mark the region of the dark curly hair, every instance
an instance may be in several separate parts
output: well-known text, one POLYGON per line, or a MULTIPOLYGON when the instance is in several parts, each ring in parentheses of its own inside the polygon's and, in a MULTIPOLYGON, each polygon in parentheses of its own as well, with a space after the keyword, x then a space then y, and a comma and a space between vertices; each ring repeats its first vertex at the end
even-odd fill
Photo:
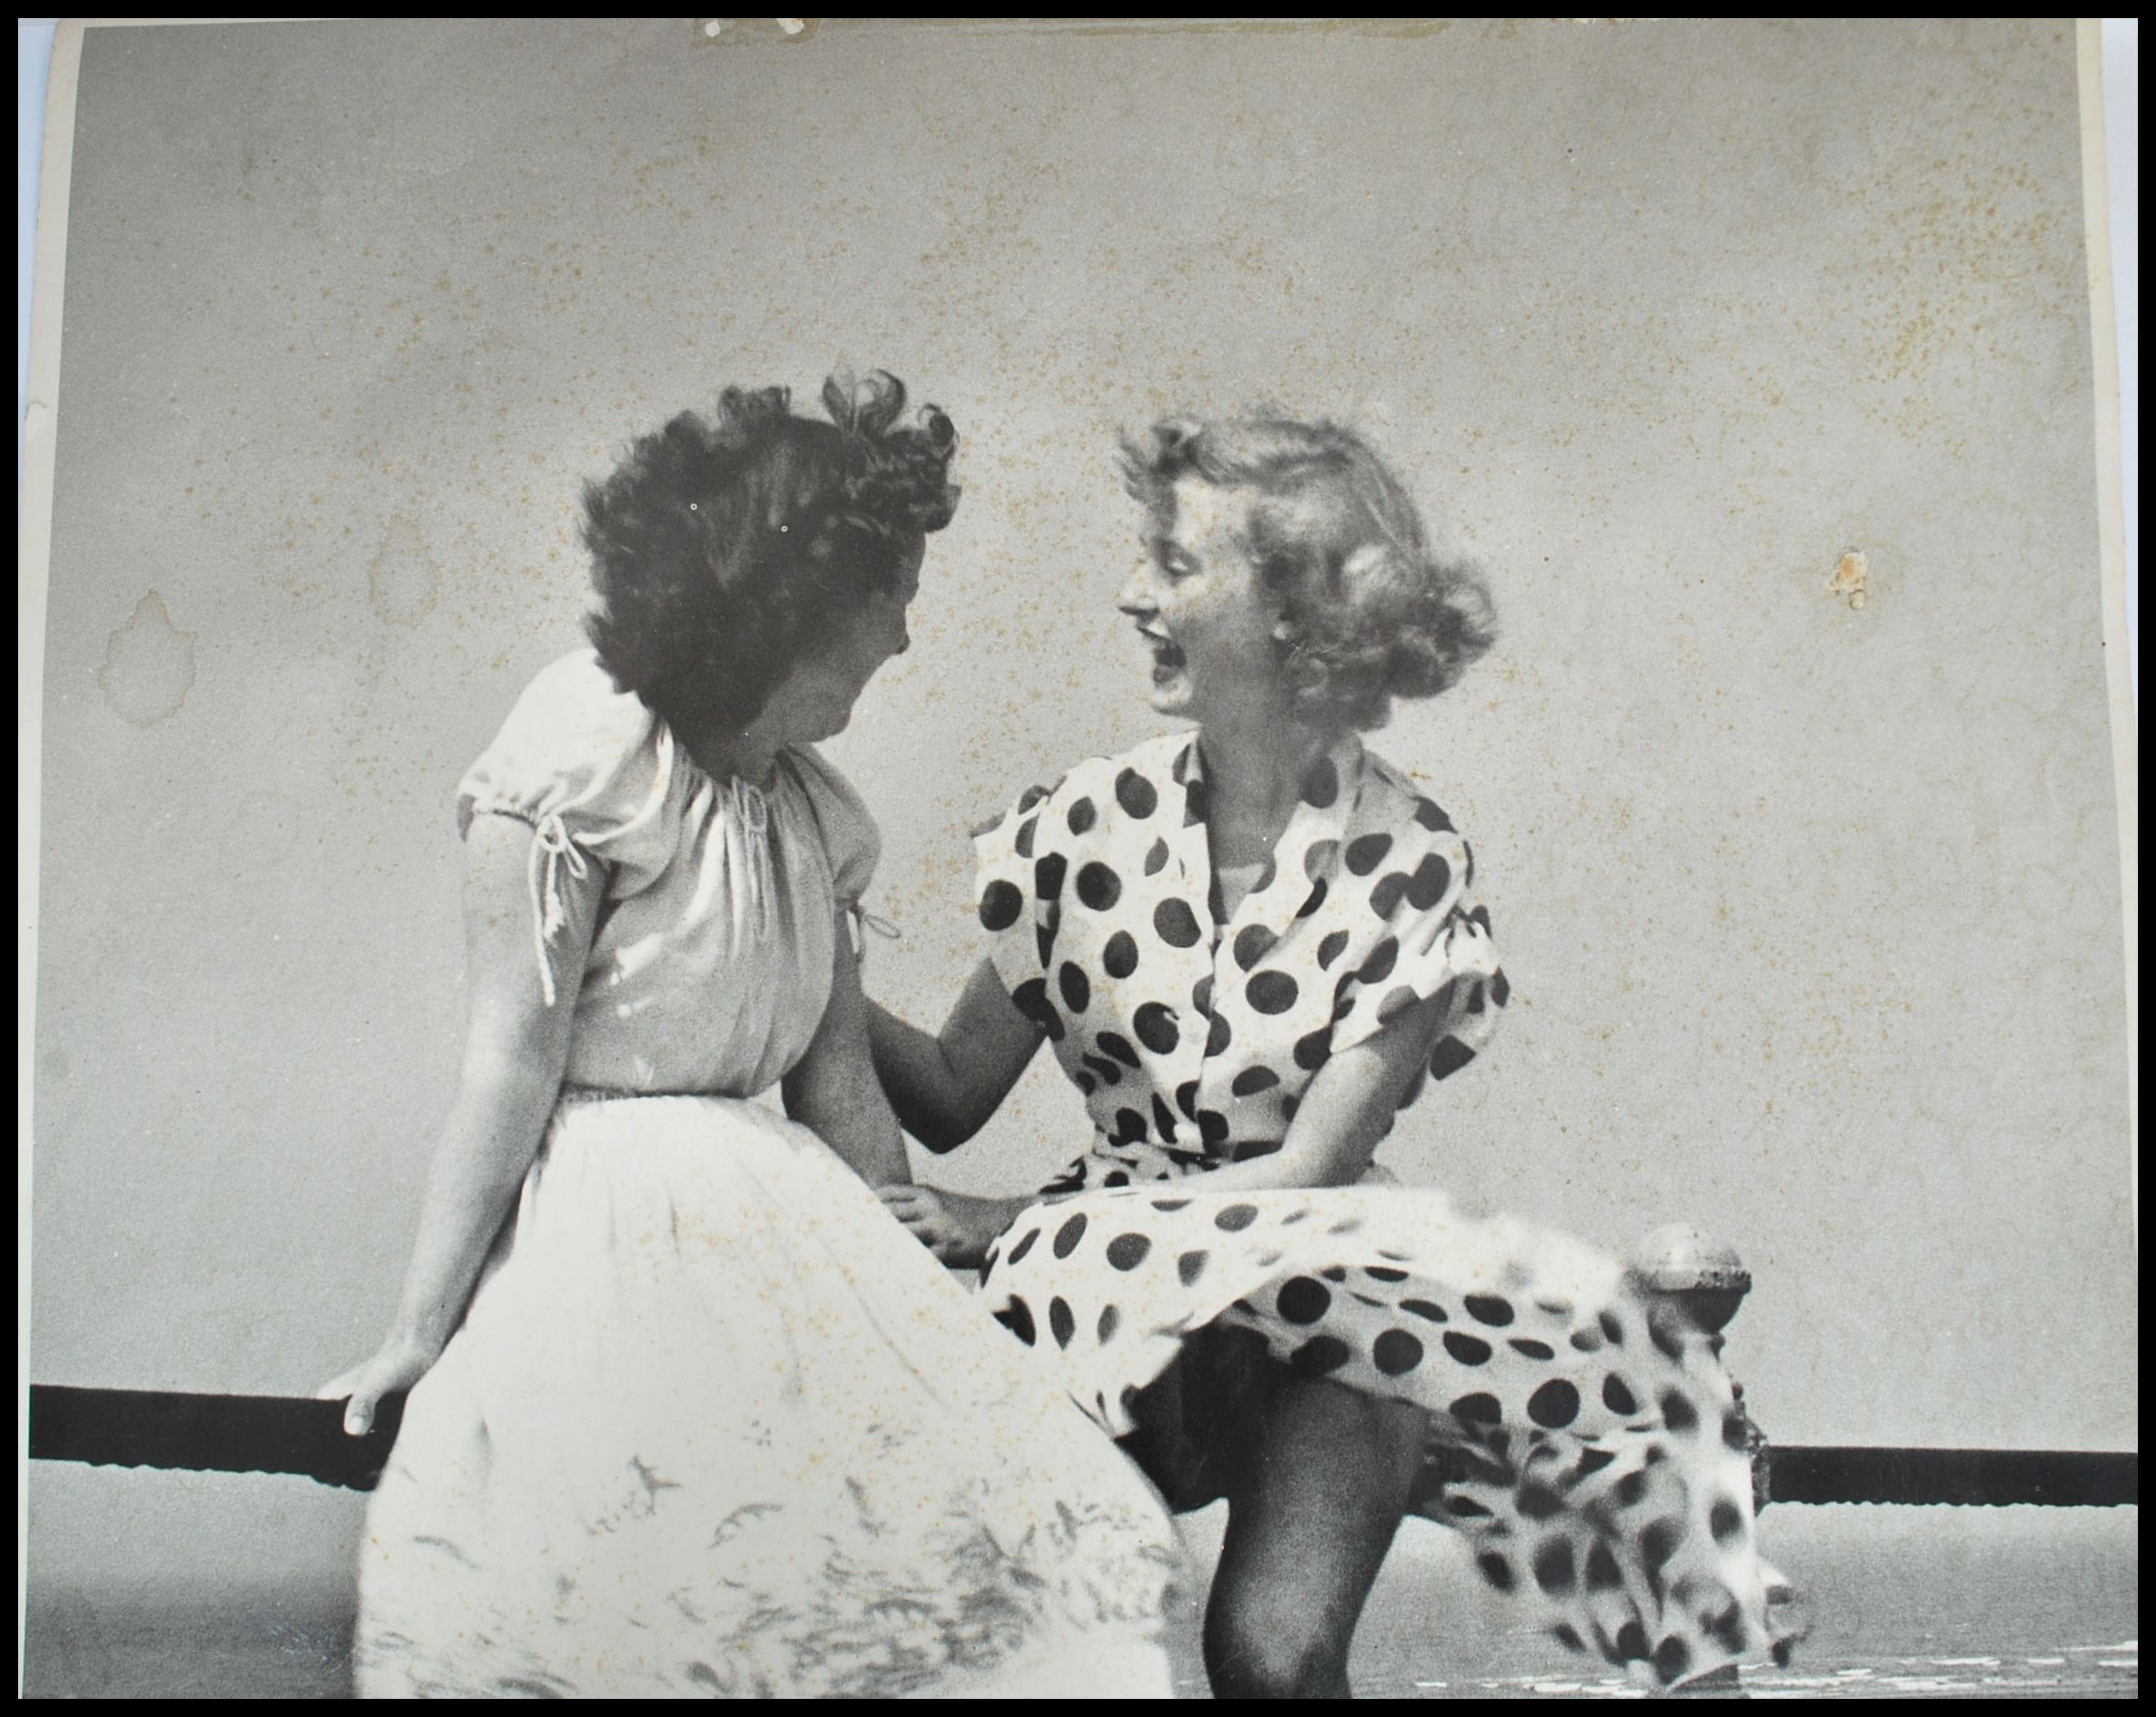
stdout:
POLYGON ((1361 436, 1337 424, 1255 416, 1218 421, 1169 419, 1121 442, 1121 467, 1127 489, 1157 518, 1173 518, 1175 481, 1189 476, 1220 488, 1255 489, 1245 548, 1263 584, 1283 600, 1284 618, 1275 636, 1301 707, 1324 724, 1369 732, 1386 724, 1393 698, 1422 699, 1448 690, 1495 640, 1494 615, 1487 587, 1473 567, 1432 551, 1416 508, 1406 490, 1361 436))
POLYGON ((738 731, 748 725, 815 639, 855 614, 867 597, 890 587, 917 538, 949 524, 960 493, 946 478, 957 439, 950 419, 932 405, 901 426, 907 393, 896 377, 876 370, 858 384, 844 375, 827 380, 821 395, 830 423, 793 415, 786 388, 726 389, 710 419, 690 410, 637 439, 614 473, 583 489, 583 539, 591 555, 596 607, 586 626, 600 659, 615 681, 680 732, 738 731))

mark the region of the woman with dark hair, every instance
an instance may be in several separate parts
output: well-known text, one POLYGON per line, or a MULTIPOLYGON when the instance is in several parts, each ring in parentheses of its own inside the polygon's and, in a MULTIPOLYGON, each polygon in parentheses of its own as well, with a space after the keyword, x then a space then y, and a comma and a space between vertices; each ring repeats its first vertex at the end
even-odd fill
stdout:
POLYGON ((1401 1188, 1373 1159, 1397 1113, 1482 1049, 1509 998, 1467 844, 1446 813, 1359 738, 1386 721, 1393 701, 1444 692, 1492 642, 1491 605, 1476 576, 1431 550, 1408 494, 1361 437, 1336 425, 1256 419, 1161 425, 1125 447, 1127 482, 1146 512, 1145 558, 1118 598, 1150 651, 1152 708, 1197 724, 1034 788, 978 837, 980 916, 993 943, 938 1038, 871 1008, 876 1061, 903 1125, 934 1150, 959 1145, 989 1117, 1046 1040, 1088 1106, 1093 1146, 1036 1199, 989 1199, 898 1186, 884 1199, 948 1263, 981 1263, 990 1307, 1186 1510, 1226 1498, 1229 1524, 1206 1617, 1206 1663, 1221 1696, 1342 1696, 1354 1623, 1402 1517, 1420 1512, 1469 1533, 1484 1578, 1534 1606, 1557 1638, 1668 1688, 1783 1649, 1754 1545, 1746 1426, 1712 1338, 1588 1245, 1514 1223, 1466 1221, 1436 1192, 1401 1188))
POLYGON ((469 997, 463 1072, 430 1173, 415 1249, 390 1333, 374 1357, 324 1387, 360 1434, 390 1392, 411 1390, 393 1456, 370 1505, 360 1576, 358 1684, 367 1696, 976 1693, 1063 1687, 1073 1653, 1116 1693, 1166 1693, 1161 1624, 1174 1528, 1142 1480, 887 1214, 871 1189, 908 1179, 904 1145, 871 1063, 852 921, 878 855, 877 833, 856 794, 812 747, 842 729, 869 678, 905 643, 927 538, 952 518, 952 426, 932 407, 905 425, 898 381, 825 388, 830 423, 793 415, 784 390, 727 391, 712 419, 685 413, 644 439, 584 502, 597 604, 590 650, 543 670, 463 783, 469 997), (777 1085, 786 1114, 753 1100, 777 1085))

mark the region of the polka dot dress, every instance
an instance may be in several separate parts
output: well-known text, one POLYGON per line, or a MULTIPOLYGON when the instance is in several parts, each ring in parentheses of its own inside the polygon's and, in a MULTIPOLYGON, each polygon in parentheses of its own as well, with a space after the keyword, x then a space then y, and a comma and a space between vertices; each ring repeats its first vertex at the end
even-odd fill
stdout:
POLYGON ((980 909, 999 972, 1088 1101, 1097 1140, 999 1239, 983 1274, 991 1310, 1057 1368, 1072 1396, 1108 1431, 1161 1458, 1143 1405, 1182 1371, 1191 1393, 1233 1391, 1232 1379, 1200 1369, 1224 1338, 1254 1345, 1288 1371, 1421 1406, 1429 1416, 1432 1457, 1410 1506, 1470 1534, 1484 1580, 1529 1606, 1562 1643, 1665 1686, 1749 1657, 1783 1656, 1755 1546, 1747 1425, 1711 1339, 1634 1293, 1616 1259, 1569 1238, 1514 1223, 1464 1220, 1440 1193, 1387 1185, 1208 1195, 1206 1170, 1279 1150, 1303 1092, 1324 1064, 1420 1001, 1443 997, 1444 1030, 1406 1100, 1464 1066, 1486 1044, 1508 995, 1466 844, 1441 809, 1351 735, 1314 765, 1272 862, 1232 916, 1216 913, 1200 760, 1190 735, 1176 735, 1080 766, 978 835, 980 909))

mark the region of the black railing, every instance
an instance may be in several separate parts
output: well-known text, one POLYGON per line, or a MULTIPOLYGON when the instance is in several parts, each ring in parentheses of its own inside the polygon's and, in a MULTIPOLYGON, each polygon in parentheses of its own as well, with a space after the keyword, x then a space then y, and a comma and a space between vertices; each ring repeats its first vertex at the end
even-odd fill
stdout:
MULTIPOLYGON (((357 1439, 343 1433, 341 1403, 298 1398, 145 1392, 33 1385, 30 1394, 29 1454, 33 1460, 186 1470, 293 1475, 346 1489, 370 1490, 386 1463, 401 1422, 403 1397, 384 1400, 372 1432, 357 1439)), ((2138 1454, 2119 1452, 1815 1446, 1790 1445, 1767 1448, 1764 1493, 1771 1503, 2105 1506, 2138 1505, 2138 1454)))

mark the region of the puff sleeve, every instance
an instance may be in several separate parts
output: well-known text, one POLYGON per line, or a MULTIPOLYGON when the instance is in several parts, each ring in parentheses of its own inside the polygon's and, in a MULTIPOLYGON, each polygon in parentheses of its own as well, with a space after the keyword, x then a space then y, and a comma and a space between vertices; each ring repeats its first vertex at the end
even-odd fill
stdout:
POLYGON ((976 904, 980 922, 989 938, 989 956, 1008 992, 1016 996, 1024 983, 1042 977, 1041 931, 1054 926, 1043 923, 1042 914, 1054 907, 1038 898, 1037 878, 1040 865, 1068 863, 1047 849, 1039 814, 1055 790, 1039 785, 1029 788, 1004 814, 975 831, 973 838, 976 856, 976 904))
POLYGON ((1462 1068, 1489 1043, 1511 991, 1500 965, 1489 913, 1473 897, 1473 858, 1468 844, 1435 804, 1417 795, 1412 813, 1394 834, 1387 871, 1372 890, 1372 905, 1385 921, 1385 931, 1361 964, 1341 985, 1331 1048, 1336 1053, 1367 1040, 1399 1014, 1422 1002, 1440 998, 1444 1019, 1431 1061, 1432 1074, 1441 1079, 1462 1068))
POLYGON ((467 772, 457 791, 457 819, 461 836, 480 814, 506 815, 533 828, 529 876, 535 948, 545 1001, 552 1007, 557 992, 553 945, 566 922, 570 891, 594 891, 615 899, 636 893, 664 872, 678 844, 683 783, 670 731, 635 696, 619 692, 592 653, 566 656, 543 671, 527 686, 494 741, 467 772))
POLYGON ((861 901, 871 883, 881 855, 881 833, 871 814, 852 784, 814 749, 803 746, 789 754, 821 831, 832 880, 834 901, 839 907, 859 913, 861 901))

